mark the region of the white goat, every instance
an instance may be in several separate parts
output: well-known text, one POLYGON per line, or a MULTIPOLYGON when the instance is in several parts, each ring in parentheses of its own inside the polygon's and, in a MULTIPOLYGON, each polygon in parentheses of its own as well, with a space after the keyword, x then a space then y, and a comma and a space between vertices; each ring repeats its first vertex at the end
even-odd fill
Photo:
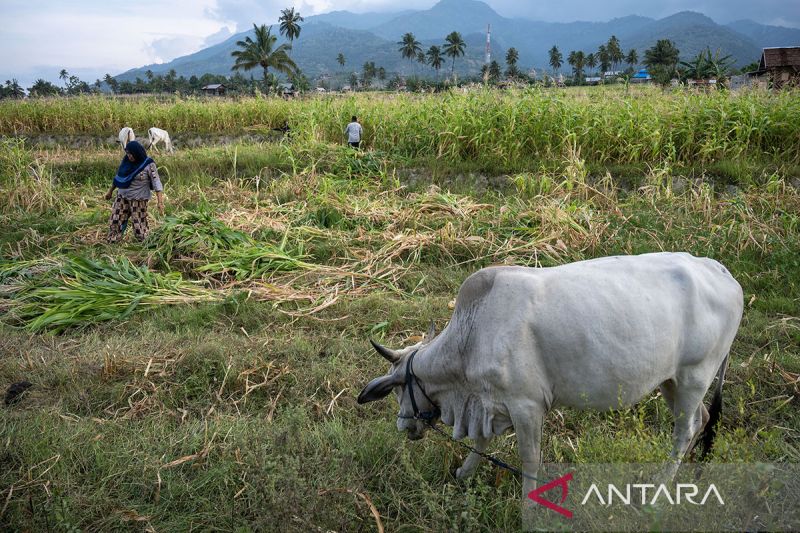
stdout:
POLYGON ((148 130, 148 134, 149 138, 150 148, 157 150, 157 144, 162 142, 165 144, 166 148, 169 153, 173 153, 173 147, 168 132, 162 129, 153 127, 148 130))
POLYGON ((124 152, 127 144, 131 141, 135 140, 135 135, 133 129, 129 127, 123 127, 120 131, 118 136, 118 140, 124 152))

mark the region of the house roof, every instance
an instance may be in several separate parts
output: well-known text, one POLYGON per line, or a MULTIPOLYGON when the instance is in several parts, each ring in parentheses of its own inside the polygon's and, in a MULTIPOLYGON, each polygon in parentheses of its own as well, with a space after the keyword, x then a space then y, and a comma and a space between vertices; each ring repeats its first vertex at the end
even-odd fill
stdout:
POLYGON ((779 47, 763 48, 758 71, 762 71, 774 68, 783 67, 795 67, 800 68, 800 46, 793 47, 779 47))
POLYGON ((225 88, 225 84, 210 84, 205 86, 204 87, 203 85, 202 90, 216 90, 221 88, 225 88))

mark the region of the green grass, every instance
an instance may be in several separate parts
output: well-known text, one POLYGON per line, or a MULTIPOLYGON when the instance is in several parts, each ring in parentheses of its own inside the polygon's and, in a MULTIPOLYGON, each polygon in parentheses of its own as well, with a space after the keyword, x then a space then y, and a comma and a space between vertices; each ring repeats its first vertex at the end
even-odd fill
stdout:
MULTIPOLYGON (((0 206, 0 386, 27 379, 35 384, 16 406, 0 409, 0 528, 27 530, 374 530, 376 525, 364 497, 374 504, 387 531, 518 530, 520 480, 485 464, 470 483, 457 483, 451 473, 464 457, 463 450, 433 435, 412 444, 396 431, 393 399, 359 407, 354 400, 364 384, 387 369, 366 341, 371 336, 396 347, 426 330, 430 319, 444 327, 460 283, 478 268, 492 264, 547 266, 607 255, 680 249, 722 261, 745 288, 745 315, 733 349, 714 462, 800 461, 800 420, 796 379, 800 367, 800 192, 789 184, 797 167, 779 157, 722 158, 714 162, 635 161, 573 152, 528 165, 493 183, 477 183, 495 155, 454 162, 405 153, 419 139, 407 138, 395 148, 359 154, 322 141, 187 150, 158 158, 167 192, 167 217, 151 217, 154 231, 145 246, 129 241, 113 247, 104 243, 109 204, 100 198, 119 155, 109 150, 31 150, 18 144, 4 145, 1 195, 20 183, 40 201, 21 194, 0 206), (29 174, 30 167, 48 172, 58 186, 55 202, 45 195, 51 184, 29 174), (410 166, 418 177, 412 187, 401 187, 410 166), (279 166, 261 173, 264 160, 279 166), (46 322, 60 312, 67 321, 46 322), (201 298, 185 297, 190 286, 201 298), (19 326, 40 324, 36 333, 19 326)), ((544 462, 662 462, 669 452, 672 417, 661 397, 652 395, 633 408, 611 413, 565 411, 546 418, 543 448, 544 462)), ((744 102, 793 107, 781 98, 757 95, 730 102, 723 95, 710 98, 708 114, 744 102)), ((446 104, 470 111, 472 105, 518 105, 506 95, 496 104, 481 94, 453 97, 446 104)), ((492 443, 491 451, 517 465, 516 442, 508 434, 492 443)), ((176 107, 134 108, 132 114, 198 112, 199 101, 176 107)), ((395 108, 391 100, 342 100, 328 114, 357 103, 388 112, 395 108)), ((659 106, 695 105, 697 96, 669 95, 659 106)), ((296 103, 242 102, 242 111, 255 112, 255 104, 287 109, 296 103)), ((549 96, 538 93, 519 97, 529 105, 549 96)), ((218 113, 240 113, 222 101, 218 113)), ((606 106, 587 92, 588 106, 606 106)), ((66 103, 52 115, 75 113, 66 103)), ((569 123, 579 132, 581 113, 569 123)), ((572 110, 567 100, 550 104, 572 110)))

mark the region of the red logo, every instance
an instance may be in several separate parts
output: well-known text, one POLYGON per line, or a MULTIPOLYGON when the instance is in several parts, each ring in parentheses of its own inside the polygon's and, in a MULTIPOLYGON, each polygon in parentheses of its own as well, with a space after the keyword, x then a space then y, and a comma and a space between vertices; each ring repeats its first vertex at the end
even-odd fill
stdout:
POLYGON ((560 505, 564 503, 568 495, 568 482, 574 479, 571 472, 546 484, 531 491, 528 496, 531 500, 568 518, 573 518, 573 513, 560 505), (554 503, 541 497, 541 494, 559 486, 561 487, 561 498, 559 504, 554 503))

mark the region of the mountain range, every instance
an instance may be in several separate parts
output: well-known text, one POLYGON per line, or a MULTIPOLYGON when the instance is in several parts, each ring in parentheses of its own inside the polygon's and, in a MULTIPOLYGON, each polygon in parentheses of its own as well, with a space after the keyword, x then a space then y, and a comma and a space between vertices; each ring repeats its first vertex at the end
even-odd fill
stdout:
MULTIPOLYGON (((800 45, 800 29, 763 25, 746 19, 722 25, 700 13, 684 11, 659 20, 633 15, 602 22, 552 23, 502 17, 486 4, 477 0, 442 0, 428 10, 409 10, 396 13, 353 13, 341 11, 306 17, 300 37, 293 44, 292 57, 310 79, 321 75, 360 71, 364 62, 373 61, 390 73, 434 75, 431 68, 402 58, 397 43, 405 32, 412 32, 421 43, 423 50, 434 44, 442 45, 446 34, 459 30, 467 44, 466 56, 455 61, 456 71, 462 74, 476 74, 483 64, 487 25, 491 25, 492 54, 502 65, 507 48, 514 47, 519 51, 519 67, 524 68, 548 69, 548 50, 556 44, 565 58, 572 49, 593 52, 615 34, 624 50, 636 49, 640 58, 659 39, 669 39, 675 42, 683 60, 688 60, 707 47, 732 57, 735 66, 740 67, 759 60, 762 47, 800 45), (338 53, 344 54, 347 62, 342 69, 336 60, 338 53)), ((163 74, 173 69, 180 75, 188 76, 209 73, 230 75, 233 62, 230 53, 236 49, 236 42, 253 33, 249 30, 235 35, 220 43, 166 63, 148 65, 119 74, 117 81, 133 80, 149 70, 156 74, 163 74)), ((260 70, 253 75, 262 76, 260 70)))

